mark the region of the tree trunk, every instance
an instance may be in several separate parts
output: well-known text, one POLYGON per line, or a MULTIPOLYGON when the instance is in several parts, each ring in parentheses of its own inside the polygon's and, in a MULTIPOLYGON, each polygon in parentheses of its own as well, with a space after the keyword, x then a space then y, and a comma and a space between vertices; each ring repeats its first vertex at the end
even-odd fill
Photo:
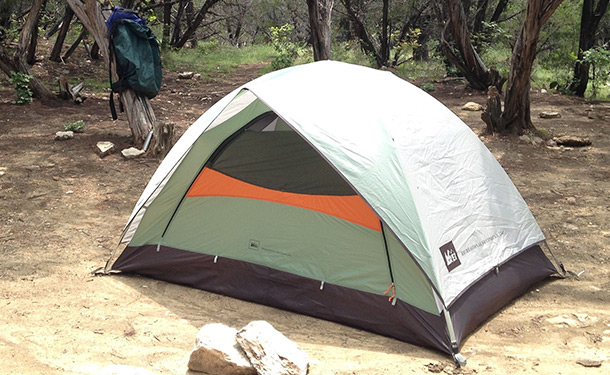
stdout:
POLYGON ((169 0, 165 0, 163 7, 164 7, 163 28, 162 41, 161 45, 163 49, 167 49, 169 45, 170 40, 171 22, 171 16, 172 4, 169 0))
POLYGON ((60 57, 63 44, 68 32, 74 13, 70 7, 66 6, 65 14, 64 14, 61 26, 58 33, 54 46, 50 55, 49 60, 56 62, 60 62, 60 57))
POLYGON ((473 34, 478 34, 482 32, 483 27, 483 23, 484 22, 489 0, 478 0, 477 5, 477 9, 473 20, 472 31, 473 34))
POLYGON ((382 23, 380 41, 380 53, 386 66, 389 60, 390 56, 390 48, 389 33, 388 31, 389 27, 389 23, 388 19, 389 15, 389 0, 383 0, 382 13, 382 23))
MULTIPOLYGON (((130 128, 134 139, 134 145, 140 148, 151 130, 157 126, 153 109, 148 98, 141 95, 130 89, 121 92, 120 98, 126 113, 130 128)), ((67 0, 70 7, 96 41, 103 56, 107 64, 109 63, 109 40, 107 31, 99 4, 94 0, 67 0)), ((113 79, 116 80, 116 72, 113 70, 113 79)), ((112 64, 113 68, 117 65, 112 64)))
POLYGON ((95 60, 99 60, 100 56, 100 49, 98 44, 96 43, 98 42, 94 42, 89 52, 91 59, 95 60))
POLYGON ((197 14, 193 22, 184 33, 182 36, 173 47, 178 48, 182 48, 186 43, 195 33, 197 29, 205 17, 211 7, 220 0, 206 0, 201 8, 197 14))
POLYGON ((83 27, 83 28, 81 32, 77 38, 63 55, 62 60, 65 62, 73 53, 86 36, 88 32, 86 28, 83 27))
POLYGON ((493 121, 494 117, 491 111, 496 110, 489 106, 481 117, 491 131, 500 133, 521 135, 526 132, 533 132, 535 128, 531 120, 530 105, 530 80, 532 68, 536 55, 536 48, 541 27, 550 17, 557 7, 561 4, 562 0, 529 0, 526 11, 525 21, 517 40, 512 54, 510 71, 505 93, 504 108, 501 115, 497 121, 493 121))
POLYGON ((30 40, 28 45, 26 57, 26 61, 29 65, 33 65, 35 63, 36 57, 37 42, 38 38, 38 33, 39 17, 37 17, 37 18, 34 25, 32 29, 30 40))
POLYGON ((490 17, 490 22, 494 23, 498 22, 501 15, 504 11, 505 10, 508 3, 508 0, 500 0, 497 5, 491 18, 490 17))
POLYGON ((331 60, 331 29, 332 9, 334 4, 334 0, 307 0, 307 3, 309 11, 309 18, 312 37, 312 42, 314 57, 314 61, 327 60, 331 60))
POLYGON ((171 38, 170 45, 174 46, 180 38, 181 34, 181 25, 182 15, 185 7, 184 2, 184 0, 180 0, 178 6, 177 14, 176 14, 171 38))
POLYGON ((608 4, 610 0, 599 0, 596 7, 593 0, 584 0, 581 17, 579 45, 578 58, 575 64, 574 71, 574 76, 569 88, 572 93, 583 98, 589 81, 589 63, 583 61, 584 53, 593 47, 595 43, 595 34, 600 21, 606 11, 608 4))
POLYGON ((486 90, 490 86, 496 86, 501 93, 503 81, 496 70, 492 71, 488 70, 472 45, 469 33, 467 20, 462 3, 458 0, 448 0, 448 10, 449 18, 441 34, 441 45, 448 60, 462 73, 469 83, 472 88, 479 90, 486 90), (459 56, 454 53, 453 47, 447 40, 445 36, 448 28, 450 30, 459 56))

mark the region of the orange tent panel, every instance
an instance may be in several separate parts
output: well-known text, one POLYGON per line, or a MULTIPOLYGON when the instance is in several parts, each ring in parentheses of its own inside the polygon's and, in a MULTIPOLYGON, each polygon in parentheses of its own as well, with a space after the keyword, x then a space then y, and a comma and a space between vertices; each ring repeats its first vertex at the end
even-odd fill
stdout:
POLYGON ((201 197, 220 196, 263 200, 313 210, 339 218, 381 232, 380 220, 362 198, 356 194, 347 196, 299 194, 279 191, 258 186, 236 179, 214 170, 208 168, 204 168, 187 193, 186 197, 201 197))

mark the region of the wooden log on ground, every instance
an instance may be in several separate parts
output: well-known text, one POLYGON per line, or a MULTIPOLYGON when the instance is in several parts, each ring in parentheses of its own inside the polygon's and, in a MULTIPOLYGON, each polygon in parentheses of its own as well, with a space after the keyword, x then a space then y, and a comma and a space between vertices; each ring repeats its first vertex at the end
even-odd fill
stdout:
POLYGON ((59 82, 59 89, 60 95, 59 93, 60 98, 65 100, 72 99, 76 104, 80 104, 85 101, 88 97, 81 95, 81 91, 84 86, 83 82, 73 87, 69 82, 66 77, 60 75, 59 82))

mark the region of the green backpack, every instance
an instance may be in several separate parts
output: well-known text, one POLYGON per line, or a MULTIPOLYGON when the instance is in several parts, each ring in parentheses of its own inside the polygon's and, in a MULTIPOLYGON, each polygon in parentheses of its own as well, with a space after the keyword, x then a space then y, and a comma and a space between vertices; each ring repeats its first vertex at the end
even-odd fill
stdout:
MULTIPOLYGON (((118 81, 112 82, 111 76, 111 87, 114 94, 130 88, 140 94, 149 98, 155 97, 161 89, 162 69, 158 43, 156 37, 147 25, 132 11, 116 7, 107 22, 110 35, 110 61, 112 65, 114 55, 116 62, 116 70, 119 77, 118 81)), ((111 112, 116 120, 116 112, 114 108, 113 97, 111 92, 111 112)))

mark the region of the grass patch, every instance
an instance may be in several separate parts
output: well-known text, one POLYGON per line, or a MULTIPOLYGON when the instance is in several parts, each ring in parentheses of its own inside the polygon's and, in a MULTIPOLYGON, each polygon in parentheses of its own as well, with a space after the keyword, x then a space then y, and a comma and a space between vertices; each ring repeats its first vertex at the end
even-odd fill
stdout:
POLYGON ((200 74, 204 77, 209 78, 219 75, 224 75, 234 73, 239 66, 245 64, 269 62, 275 53, 273 49, 270 45, 251 45, 243 47, 237 47, 223 44, 213 41, 200 42, 198 47, 194 48, 183 48, 179 50, 168 50, 162 51, 162 64, 167 69, 175 71, 192 71, 200 74))

